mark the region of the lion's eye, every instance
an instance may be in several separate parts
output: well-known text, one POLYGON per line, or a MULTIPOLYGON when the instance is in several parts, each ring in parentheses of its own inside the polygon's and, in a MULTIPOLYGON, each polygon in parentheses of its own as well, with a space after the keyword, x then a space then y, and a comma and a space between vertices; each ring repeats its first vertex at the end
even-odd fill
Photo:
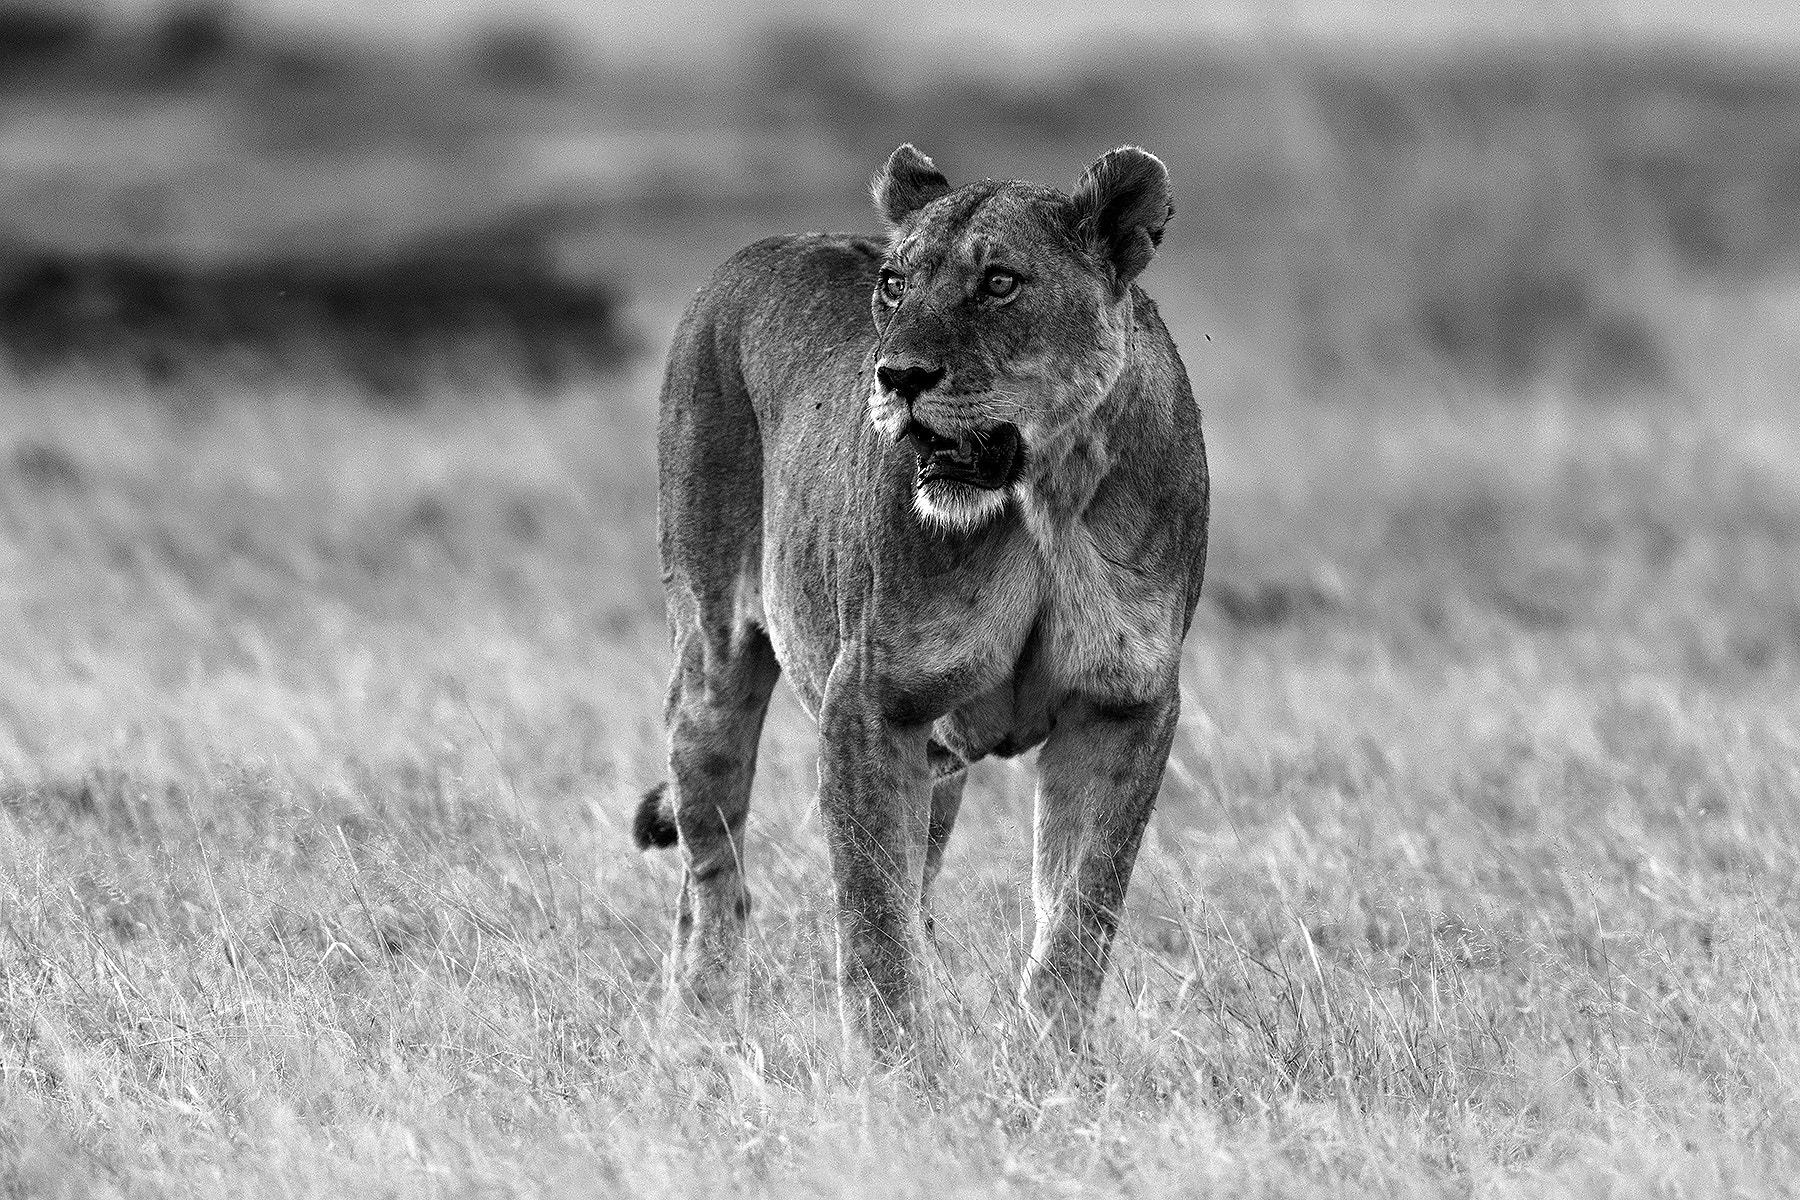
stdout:
POLYGON ((1019 277, 1009 270, 995 269, 988 272, 983 281, 983 290, 987 295, 997 298, 1003 298, 1011 295, 1019 285, 1019 277))
POLYGON ((907 282, 905 276, 885 267, 879 277, 879 290, 883 299, 890 304, 899 304, 905 294, 907 282))

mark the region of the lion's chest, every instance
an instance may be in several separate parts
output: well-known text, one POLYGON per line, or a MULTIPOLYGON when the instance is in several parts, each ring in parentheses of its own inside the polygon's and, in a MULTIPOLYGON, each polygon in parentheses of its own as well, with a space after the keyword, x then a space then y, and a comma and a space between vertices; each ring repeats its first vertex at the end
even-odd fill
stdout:
POLYGON ((1067 689, 1107 703, 1132 704, 1161 693, 1179 657, 1181 624, 1170 591, 1134 565, 1110 560, 1092 531, 1079 523, 1040 545, 1038 560, 1042 577, 1038 625, 1046 672, 1067 689))
POLYGON ((991 557, 923 586, 899 588, 880 608, 884 668, 892 687, 913 700, 906 707, 942 712, 1009 681, 1031 638, 1041 605, 1042 577, 1025 541, 1012 539, 996 547, 991 557))
POLYGON ((774 542, 762 565, 766 619, 784 669, 809 712, 817 713, 828 675, 850 658, 885 711, 937 722, 956 748, 973 755, 1027 748, 1046 736, 1051 717, 1070 694, 1121 706, 1149 699, 1165 691, 1178 659, 1182 624, 1177 601, 1142 565, 1124 562, 1112 542, 1077 521, 1048 536, 1016 513, 957 553, 913 544, 854 553, 834 552, 802 536, 774 542))

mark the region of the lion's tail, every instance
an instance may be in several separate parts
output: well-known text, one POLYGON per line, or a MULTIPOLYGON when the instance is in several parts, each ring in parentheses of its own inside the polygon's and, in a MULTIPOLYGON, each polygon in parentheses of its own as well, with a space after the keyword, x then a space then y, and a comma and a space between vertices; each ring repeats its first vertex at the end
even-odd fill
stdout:
POLYGON ((660 849, 674 846, 678 840, 678 832, 667 781, 658 783, 647 791, 637 809, 633 824, 633 840, 640 850, 660 849))

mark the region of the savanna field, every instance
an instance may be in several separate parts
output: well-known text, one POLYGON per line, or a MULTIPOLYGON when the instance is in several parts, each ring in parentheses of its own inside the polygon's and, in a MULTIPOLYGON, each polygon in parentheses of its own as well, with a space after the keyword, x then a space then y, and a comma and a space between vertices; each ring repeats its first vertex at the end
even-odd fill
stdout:
MULTIPOLYGON (((957 1051, 935 1091, 847 1070, 833 1003, 828 870, 812 800, 813 730, 789 699, 771 719, 749 845, 757 907, 747 1014, 729 1029, 699 1026, 659 1006, 675 864, 629 848, 633 798, 659 774, 664 638, 653 546, 652 364, 592 393, 384 412, 328 396, 222 400, 202 411, 65 384, 6 397, 0 713, 4 1149, 8 1184, 19 1195, 928 1194, 1657 1194, 1784 1193, 1797 1167, 1792 1090, 1800 1063, 1793 806, 1800 787, 1800 486, 1793 364, 1770 364, 1702 395, 1602 407, 1554 395, 1275 406, 1241 387, 1207 395, 1218 487, 1211 590, 1189 640, 1183 722, 1090 1062, 1038 1050, 1010 998, 1028 936, 1029 779, 1017 765, 979 769, 946 875, 935 974, 957 1051)), ((1186 337, 1197 382, 1228 376, 1186 337)))
MULTIPOLYGON (((1263 309, 1234 310, 1205 251, 1176 246, 1148 271, 1205 409, 1216 490, 1208 585, 1186 647, 1182 726, 1135 881, 1091 1053, 1075 1059, 1038 1046, 1012 998, 1029 941, 1030 764, 978 766, 940 885, 933 981, 952 1051, 935 1082, 868 1074, 846 1050, 837 1020, 829 872, 815 805, 815 730, 785 693, 766 729, 747 849, 755 907, 744 1011, 706 1023, 663 1003, 677 861, 630 847, 635 801, 661 775, 667 655, 655 539, 655 394, 672 321, 713 260, 783 221, 739 216, 695 232, 679 215, 621 251, 631 330, 610 369, 417 385, 371 404, 366 371, 199 365, 193 378, 95 365, 9 372, 0 383, 0 1184, 16 1196, 1785 1196, 1800 1178, 1800 834, 1800 293, 1785 279, 1646 270, 1588 280, 1546 367, 1311 374, 1246 332, 1263 309)), ((1365 299, 1331 278, 1288 319, 1357 347, 1365 299)), ((1451 318, 1418 336, 1466 348, 1451 318)), ((990 165, 944 162, 959 182, 990 165)))

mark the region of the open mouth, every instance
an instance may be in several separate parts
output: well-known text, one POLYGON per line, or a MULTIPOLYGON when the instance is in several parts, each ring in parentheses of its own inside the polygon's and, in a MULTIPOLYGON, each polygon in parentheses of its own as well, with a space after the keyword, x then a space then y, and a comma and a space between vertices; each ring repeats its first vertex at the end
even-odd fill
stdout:
POLYGON ((903 435, 912 445, 918 460, 916 483, 922 485, 936 480, 990 490, 1002 489, 1011 485, 1018 476, 1023 457, 1020 435, 1016 426, 1002 423, 984 431, 953 437, 941 434, 915 419, 905 429, 903 435))

